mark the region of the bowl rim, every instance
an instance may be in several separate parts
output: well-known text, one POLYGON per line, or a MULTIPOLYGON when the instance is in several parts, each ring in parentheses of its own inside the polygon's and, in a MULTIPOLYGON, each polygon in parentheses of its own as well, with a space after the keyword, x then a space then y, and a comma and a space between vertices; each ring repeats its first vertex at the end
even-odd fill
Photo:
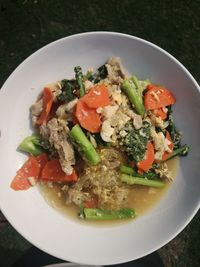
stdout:
MULTIPOLYGON (((83 36, 85 37, 93 35, 107 35, 114 36, 123 37, 138 41, 154 48, 164 54, 168 57, 182 69, 191 80, 200 94, 200 87, 195 79, 192 75, 181 62, 168 52, 162 48, 155 44, 142 38, 128 34, 118 32, 106 31, 93 31, 89 32, 84 32, 75 34, 60 38, 45 45, 39 49, 34 52, 21 62, 8 77, 5 81, 0 89, 0 98, 6 90, 7 84, 12 77, 23 67, 24 63, 31 61, 34 56, 38 53, 42 52, 48 47, 50 47, 64 40, 69 39, 79 38, 83 36)), ((190 222, 197 213, 200 207, 200 199, 198 204, 197 203, 191 214, 185 221, 178 229, 175 233, 171 234, 165 241, 159 243, 159 245, 148 251, 148 253, 144 252, 140 254, 137 258, 134 258, 134 260, 148 255, 153 252, 156 251, 165 245, 177 236, 190 222)), ((17 226, 11 217, 7 216, 7 212, 4 209, 0 202, 0 209, 3 214, 8 220, 8 221, 16 231, 32 244, 36 245, 38 248, 55 257, 59 257, 56 254, 51 252, 47 249, 42 247, 34 242, 32 242, 31 237, 24 235, 22 231, 18 231, 17 226)), ((102 262, 99 264, 105 264, 110 265, 124 263, 126 262, 123 260, 117 260, 112 263, 108 263, 102 262)), ((133 259, 127 257, 127 262, 132 261, 133 259)), ((83 264, 93 264, 86 262, 80 262, 83 264)), ((65 258, 59 258, 65 260, 65 258)))

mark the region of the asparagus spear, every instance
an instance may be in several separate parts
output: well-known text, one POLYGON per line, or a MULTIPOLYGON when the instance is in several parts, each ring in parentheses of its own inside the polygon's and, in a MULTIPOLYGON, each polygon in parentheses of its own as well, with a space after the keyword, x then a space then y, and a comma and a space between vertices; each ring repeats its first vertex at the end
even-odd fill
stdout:
POLYGON ((140 97, 142 98, 142 94, 143 90, 136 76, 134 75, 132 75, 131 79, 133 82, 135 86, 140 97))
POLYGON ((96 208, 83 208, 81 212, 80 217, 91 220, 106 220, 123 219, 134 218, 136 215, 135 211, 133 209, 129 208, 124 208, 119 210, 113 211, 115 210, 104 210, 96 208))
POLYGON ((87 161, 88 163, 92 165, 96 165, 100 162, 100 158, 98 154, 93 146, 84 133, 81 128, 77 123, 71 130, 69 134, 72 139, 72 140, 76 145, 78 149, 78 150, 83 157, 83 159, 87 161))
POLYGON ((128 97, 130 101, 134 106, 134 107, 136 110, 136 112, 142 116, 144 115, 145 111, 144 105, 143 102, 142 93, 142 89, 136 77, 137 76, 133 76, 129 79, 125 79, 122 84, 122 89, 128 97))
POLYGON ((36 156, 44 152, 44 150, 42 148, 41 143, 41 139, 39 135, 37 135, 33 134, 33 135, 26 137, 20 144, 18 148, 20 148, 18 149, 24 152, 27 152, 32 155, 35 156, 36 156))
POLYGON ((122 173, 131 175, 135 177, 151 179, 159 178, 159 175, 155 174, 157 173, 151 172, 150 171, 148 172, 143 174, 139 174, 136 172, 135 171, 133 168, 123 165, 121 165, 120 168, 120 172, 122 173))
POLYGON ((157 180, 152 180, 145 178, 140 178, 138 177, 125 174, 121 174, 120 178, 122 182, 125 182, 130 185, 137 184, 135 185, 140 185, 152 187, 158 187, 156 188, 164 187, 165 183, 161 181, 157 180))
POLYGON ((75 77, 80 88, 80 97, 84 96, 85 94, 85 87, 83 81, 83 75, 82 70, 80 66, 76 66, 74 69, 75 73, 75 77))

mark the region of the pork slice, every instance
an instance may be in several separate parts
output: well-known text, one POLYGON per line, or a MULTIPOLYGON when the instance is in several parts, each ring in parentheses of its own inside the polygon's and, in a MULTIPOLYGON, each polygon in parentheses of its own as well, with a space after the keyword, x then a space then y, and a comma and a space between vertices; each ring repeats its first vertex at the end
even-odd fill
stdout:
POLYGON ((43 128, 40 127, 40 130, 41 134, 48 136, 48 139, 50 143, 56 150, 59 156, 59 160, 63 171, 68 175, 72 174, 73 169, 72 165, 76 164, 75 163, 74 149, 68 137, 69 128, 67 126, 66 121, 61 119, 53 118, 48 122, 46 126, 44 124, 43 128))

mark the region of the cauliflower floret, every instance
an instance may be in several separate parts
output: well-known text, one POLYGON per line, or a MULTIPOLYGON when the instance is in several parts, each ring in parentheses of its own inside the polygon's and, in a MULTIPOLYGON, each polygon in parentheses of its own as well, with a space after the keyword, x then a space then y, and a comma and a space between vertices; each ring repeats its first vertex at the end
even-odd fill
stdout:
POLYGON ((120 131, 124 126, 131 118, 124 113, 119 109, 115 114, 115 115, 112 116, 111 121, 111 126, 115 127, 117 131, 120 131))
POLYGON ((155 150, 156 150, 155 157, 156 160, 162 160, 162 156, 165 150, 165 137, 163 133, 162 132, 156 133, 155 129, 152 128, 151 131, 151 135, 153 139, 155 150))
POLYGON ((166 179, 170 181, 172 180, 172 174, 169 170, 167 165, 164 161, 164 163, 160 164, 159 168, 155 169, 155 171, 161 178, 166 179))
POLYGON ((100 134, 102 139, 106 142, 110 142, 112 141, 111 137, 114 132, 114 128, 112 126, 111 128, 110 122, 109 120, 105 120, 102 125, 101 132, 100 134))
POLYGON ((165 139, 164 146, 164 150, 169 153, 173 152, 172 151, 169 146, 171 144, 171 140, 170 142, 166 137, 165 139))
POLYGON ((114 102, 116 102, 119 106, 122 102, 122 98, 121 91, 120 87, 116 85, 113 85, 108 87, 109 91, 110 94, 114 102))
POLYGON ((110 120, 114 114, 115 114, 119 107, 118 105, 114 105, 114 106, 109 105, 105 107, 104 107, 102 111, 102 112, 104 116, 107 120, 110 120))

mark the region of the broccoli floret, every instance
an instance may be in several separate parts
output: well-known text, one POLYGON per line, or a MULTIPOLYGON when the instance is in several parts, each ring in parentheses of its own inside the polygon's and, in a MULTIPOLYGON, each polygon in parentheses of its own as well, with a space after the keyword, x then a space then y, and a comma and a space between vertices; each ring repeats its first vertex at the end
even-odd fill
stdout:
POLYGON ((20 143, 19 147, 18 147, 20 151, 26 152, 34 156, 36 156, 44 152, 43 148, 42 147, 40 141, 41 143, 41 137, 38 135, 34 134, 32 135, 27 137, 20 143))
POLYGON ((70 80, 64 79, 61 81, 62 93, 57 96, 57 99, 60 101, 69 102, 76 98, 76 95, 74 93, 76 92, 77 84, 76 80, 70 80))
POLYGON ((144 157, 146 151, 147 143, 150 137, 150 130, 151 126, 149 122, 145 121, 144 120, 143 125, 140 129, 135 129, 132 124, 128 123, 125 127, 125 132, 126 130, 127 134, 122 140, 123 145, 124 149, 127 153, 131 160, 133 160, 137 162, 142 160, 144 157))

